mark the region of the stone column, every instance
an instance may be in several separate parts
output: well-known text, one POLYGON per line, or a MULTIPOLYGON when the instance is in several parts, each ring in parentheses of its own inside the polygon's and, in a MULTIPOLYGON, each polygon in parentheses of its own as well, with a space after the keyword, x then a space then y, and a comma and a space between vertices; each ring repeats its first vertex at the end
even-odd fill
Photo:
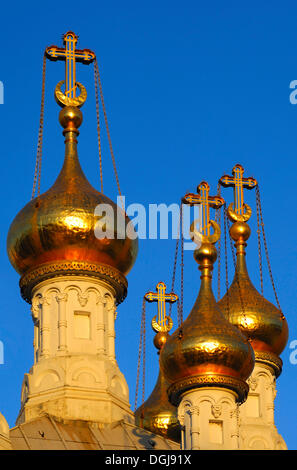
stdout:
POLYGON ((111 361, 115 361, 115 328, 114 324, 115 320, 115 316, 116 308, 114 303, 107 303, 108 321, 108 330, 107 334, 108 340, 108 356, 111 361))
POLYGON ((101 355, 102 354, 106 354, 105 335, 104 313, 104 308, 105 304, 104 299, 100 296, 98 295, 96 300, 97 312, 96 324, 97 336, 97 354, 101 355))
POLYGON ((49 303, 46 297, 41 297, 40 300, 41 319, 40 324, 41 346, 41 351, 40 356, 43 357, 49 357, 50 353, 50 328, 49 307, 49 303))
POLYGON ((194 450, 198 450, 200 449, 199 442, 200 429, 199 428, 199 407, 197 406, 194 406, 190 407, 189 411, 191 418, 191 449, 194 450))
POLYGON ((34 364, 36 363, 39 346, 39 326, 40 312, 40 308, 39 299, 36 304, 36 301, 32 303, 31 310, 32 318, 34 326, 34 337, 33 341, 34 359, 34 364))
POLYGON ((67 327, 66 308, 66 304, 68 299, 68 295, 65 293, 61 293, 56 296, 56 299, 58 303, 58 350, 61 351, 67 351, 67 327))

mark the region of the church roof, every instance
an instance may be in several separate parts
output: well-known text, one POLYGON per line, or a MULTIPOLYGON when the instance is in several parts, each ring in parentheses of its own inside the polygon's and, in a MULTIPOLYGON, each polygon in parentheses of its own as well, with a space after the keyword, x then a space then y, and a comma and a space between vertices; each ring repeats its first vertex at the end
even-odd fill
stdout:
POLYGON ((10 430, 10 437, 13 450, 180 450, 179 444, 152 433, 122 420, 108 425, 100 424, 92 422, 72 420, 61 420, 49 415, 45 415, 41 417, 17 426, 10 430))

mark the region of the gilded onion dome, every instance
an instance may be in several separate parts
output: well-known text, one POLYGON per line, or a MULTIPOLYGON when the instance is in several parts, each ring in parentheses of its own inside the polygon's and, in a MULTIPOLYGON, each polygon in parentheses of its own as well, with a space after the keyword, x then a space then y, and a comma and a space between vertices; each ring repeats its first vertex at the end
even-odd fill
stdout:
POLYGON ((17 214, 10 227, 7 240, 8 255, 11 263, 18 273, 22 275, 20 282, 22 295, 26 300, 30 301, 31 292, 35 284, 48 277, 64 274, 86 274, 107 279, 113 284, 117 293, 117 301, 120 302, 126 295, 127 283, 125 277, 133 265, 137 256, 138 240, 127 238, 126 229, 129 219, 108 197, 94 189, 87 180, 81 168, 78 157, 76 137, 79 133, 77 129, 82 121, 82 112, 76 107, 67 106, 60 111, 60 123, 64 127, 65 143, 65 160, 61 171, 55 183, 49 190, 32 200, 17 214), (109 234, 104 238, 96 238, 95 229, 99 219, 95 214, 95 208, 100 204, 106 204, 113 209, 113 219, 106 218, 105 233, 114 234, 113 238, 109 234), (121 228, 122 234, 117 231, 117 220, 122 217, 124 223, 118 224, 121 228))
POLYGON ((241 332, 227 321, 218 306, 212 291, 211 281, 213 266, 217 256, 215 246, 208 242, 203 242, 199 249, 195 250, 194 257, 200 266, 201 274, 201 284, 199 294, 190 314, 178 330, 169 337, 161 352, 160 359, 161 369, 165 377, 171 384, 168 391, 170 400, 173 404, 178 404, 182 393, 192 388, 213 386, 228 388, 236 391, 239 403, 246 399, 248 388, 246 381, 254 368, 254 353, 249 342, 241 332))
MULTIPOLYGON (((162 371, 160 369, 157 382, 150 396, 135 412, 135 421, 136 425, 152 432, 153 433, 158 434, 180 443, 181 435, 181 431, 177 416, 177 408, 169 402, 167 392, 169 385, 168 381, 166 380, 162 371)), ((168 334, 160 332, 156 335, 154 343, 158 349, 161 349, 167 340, 168 334)))
POLYGON ((235 275, 232 283, 224 297, 217 304, 227 319, 234 325, 240 329, 250 341, 253 347, 257 360, 271 363, 275 370, 277 375, 281 372, 281 362, 278 357, 284 349, 288 339, 288 327, 287 322, 281 311, 259 293, 253 285, 249 277, 246 264, 245 254, 246 241, 250 235, 250 228, 247 223, 238 221, 233 224, 230 229, 230 235, 235 242, 237 259, 235 275))

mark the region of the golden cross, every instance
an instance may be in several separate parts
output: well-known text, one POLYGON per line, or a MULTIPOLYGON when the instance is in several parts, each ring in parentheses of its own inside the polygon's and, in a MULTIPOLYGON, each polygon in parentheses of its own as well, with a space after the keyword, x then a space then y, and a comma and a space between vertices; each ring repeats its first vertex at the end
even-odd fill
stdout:
POLYGON ((157 301, 158 303, 158 319, 156 322, 156 315, 152 321, 152 326, 155 332, 160 332, 158 331, 167 332, 172 328, 173 323, 171 318, 166 316, 166 302, 174 303, 178 300, 178 296, 173 292, 166 294, 166 286, 164 282, 159 282, 156 287, 157 293, 151 292, 147 292, 144 297, 148 302, 152 302, 157 301))
POLYGON ((65 61, 66 68, 65 73, 65 94, 67 98, 76 98, 76 90, 77 86, 76 79, 76 62, 81 62, 85 64, 90 64, 96 58, 95 53, 88 49, 78 50, 76 47, 78 36, 74 33, 69 31, 63 35, 64 48, 55 46, 51 46, 47 47, 45 52, 48 59, 53 60, 51 61, 61 60, 65 61))
POLYGON ((183 204, 195 205, 199 204, 202 208, 201 226, 200 229, 201 233, 205 236, 210 237, 210 229, 211 225, 213 226, 214 222, 210 221, 209 212, 209 208, 219 209, 225 202, 223 198, 219 195, 213 196, 209 196, 209 190, 210 188, 208 182, 202 181, 197 188, 197 194, 189 193, 184 196, 182 200, 183 204))
MULTIPOLYGON (((246 178, 243 177, 244 169, 242 165, 236 164, 231 171, 233 176, 225 175, 220 178, 219 183, 224 187, 234 187, 234 203, 235 207, 234 209, 235 215, 238 220, 245 217, 245 209, 250 210, 249 206, 245 205, 244 203, 243 188, 248 189, 253 189, 257 184, 257 180, 252 177, 246 178)), ((228 211, 230 216, 230 205, 228 211)), ((231 210, 232 213, 232 207, 231 210)), ((232 218, 233 221, 233 215, 232 218)))

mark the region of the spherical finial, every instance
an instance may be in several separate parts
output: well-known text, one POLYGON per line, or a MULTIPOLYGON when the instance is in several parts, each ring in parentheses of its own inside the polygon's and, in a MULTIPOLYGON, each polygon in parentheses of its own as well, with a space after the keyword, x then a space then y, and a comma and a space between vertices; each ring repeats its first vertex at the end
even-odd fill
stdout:
POLYGON ((216 261, 217 257, 217 251, 215 245, 211 243, 202 243, 200 247, 194 251, 194 258, 199 265, 211 264, 212 265, 216 261))
POLYGON ((251 230, 248 224, 244 222, 240 222, 238 221, 233 224, 230 229, 230 235, 234 241, 238 241, 240 240, 245 242, 250 237, 251 231, 251 230))
POLYGON ((168 338, 168 333, 163 331, 159 331, 155 336, 153 341, 155 346, 160 351, 166 342, 168 338))
POLYGON ((64 129, 68 128, 73 130, 79 128, 82 123, 83 119, 83 117, 82 113, 78 107, 72 106, 67 106, 63 108, 62 109, 59 114, 59 121, 62 126, 64 129))

